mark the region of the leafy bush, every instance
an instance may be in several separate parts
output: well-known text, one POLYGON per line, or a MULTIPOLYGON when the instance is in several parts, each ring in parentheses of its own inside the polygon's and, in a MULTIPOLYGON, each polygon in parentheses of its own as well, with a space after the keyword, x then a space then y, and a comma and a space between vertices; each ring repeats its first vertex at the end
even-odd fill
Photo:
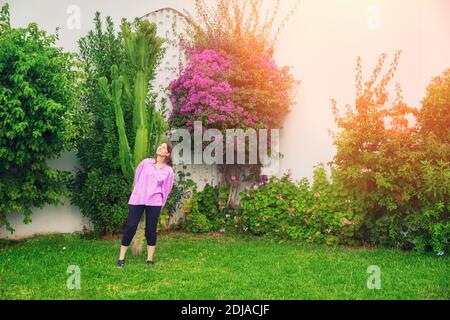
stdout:
POLYGON ((427 250, 431 249, 436 252, 448 251, 449 235, 448 230, 450 170, 450 149, 448 125, 444 124, 447 117, 443 109, 448 108, 450 85, 448 72, 440 78, 435 78, 428 88, 428 95, 423 102, 423 108, 419 111, 409 107, 403 102, 400 86, 396 85, 396 96, 393 100, 392 105, 388 105, 388 85, 393 76, 397 66, 400 53, 398 51, 386 74, 380 75, 387 55, 383 54, 369 81, 363 82, 362 75, 361 59, 358 57, 355 108, 348 107, 346 113, 340 116, 333 101, 333 109, 340 131, 334 137, 337 153, 332 163, 332 171, 333 181, 341 185, 351 196, 352 201, 358 205, 364 213, 363 225, 358 235, 359 240, 407 249, 427 250), (418 121, 415 125, 411 125, 408 116, 417 116, 418 121))
POLYGON ((241 193, 240 207, 231 221, 244 232, 250 232, 257 235, 267 235, 280 238, 293 239, 298 239, 310 242, 333 244, 344 243, 352 243, 354 234, 360 224, 360 214, 351 204, 344 192, 329 182, 323 165, 318 165, 314 171, 314 179, 311 187, 306 177, 297 182, 292 181, 288 173, 279 178, 273 176, 265 183, 255 184, 241 193))
POLYGON ((64 204, 58 196, 70 194, 65 186, 70 177, 70 173, 49 168, 45 161, 58 158, 63 151, 68 151, 78 131, 73 116, 78 112, 77 91, 79 80, 73 55, 63 52, 61 48, 54 47, 57 36, 48 35, 33 22, 24 28, 12 28, 9 19, 9 8, 7 4, 1 8, 0 17, 0 218, 0 226, 5 224, 8 230, 13 231, 7 220, 7 214, 14 211, 23 212, 25 224, 31 222, 31 206, 42 208, 46 204, 64 204))
POLYGON ((201 192, 194 191, 193 197, 189 200, 185 206, 186 220, 186 227, 188 231, 196 233, 215 231, 224 226, 225 221, 224 210, 226 201, 228 197, 228 189, 226 188, 217 186, 213 187, 208 183, 201 192))
MULTIPOLYGON (((71 200, 73 204, 78 206, 83 214, 93 222, 96 233, 102 234, 119 231, 126 218, 128 210, 127 204, 131 189, 132 182, 128 181, 122 174, 119 155, 119 141, 116 127, 114 110, 99 89, 98 79, 103 76, 111 79, 111 68, 114 64, 121 65, 126 61, 126 57, 123 46, 121 44, 122 39, 121 35, 115 33, 111 17, 106 17, 106 31, 102 24, 100 13, 97 12, 94 19, 95 29, 90 31, 87 36, 79 40, 80 56, 86 78, 84 89, 81 93, 81 101, 84 107, 85 114, 91 116, 92 122, 85 125, 89 128, 88 132, 77 144, 77 155, 81 165, 70 187, 73 193, 71 200)), ((124 110, 125 120, 128 128, 132 127, 131 123, 130 108, 127 104, 128 109, 124 110)), ((132 132, 127 132, 132 139, 132 132)))
MULTIPOLYGON (((177 213, 182 209, 182 207, 185 203, 191 196, 196 186, 195 182, 189 178, 191 174, 182 170, 178 170, 178 178, 174 182, 171 193, 168 198, 166 203, 162 209, 161 216, 159 223, 159 230, 174 229, 180 229, 184 228, 183 221, 179 218, 185 218, 181 215, 180 217, 177 213)), ((183 169, 186 169, 186 166, 183 166, 183 169)))
POLYGON ((450 114, 449 110, 450 100, 450 68, 447 68, 441 75, 434 77, 427 87, 427 93, 422 102, 422 107, 417 116, 417 119, 422 136, 433 134, 441 143, 448 144, 450 143, 450 114))

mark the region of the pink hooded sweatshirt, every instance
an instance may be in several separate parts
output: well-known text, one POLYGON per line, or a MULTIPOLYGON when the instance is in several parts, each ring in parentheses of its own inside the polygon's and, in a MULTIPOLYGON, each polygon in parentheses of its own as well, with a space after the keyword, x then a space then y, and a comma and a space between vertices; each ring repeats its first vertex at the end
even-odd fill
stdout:
POLYGON ((127 204, 136 205, 159 206, 164 206, 171 191, 174 181, 174 173, 172 167, 166 164, 158 169, 156 166, 156 160, 153 158, 146 158, 140 162, 135 172, 134 181, 134 188, 127 204))

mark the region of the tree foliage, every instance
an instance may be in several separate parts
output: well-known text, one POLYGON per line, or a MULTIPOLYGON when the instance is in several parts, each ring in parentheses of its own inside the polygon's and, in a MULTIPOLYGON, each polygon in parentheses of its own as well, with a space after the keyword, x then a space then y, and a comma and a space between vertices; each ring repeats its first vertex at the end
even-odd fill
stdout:
POLYGON ((0 15, 0 225, 5 224, 9 230, 13 231, 6 218, 7 214, 15 211, 24 213, 24 223, 31 223, 32 206, 41 208, 47 204, 64 204, 59 197, 70 193, 64 186, 70 177, 70 173, 50 168, 45 161, 59 157, 63 151, 68 151, 79 133, 75 118, 79 111, 76 92, 79 87, 79 76, 73 55, 63 52, 61 48, 54 47, 57 36, 49 35, 33 23, 23 28, 12 28, 10 24, 9 9, 7 4, 2 7, 0 15))
MULTIPOLYGON (((71 186, 73 192, 72 203, 80 208, 83 215, 89 217, 93 224, 96 231, 100 233, 113 232, 120 229, 127 214, 127 201, 131 184, 121 173, 119 157, 118 140, 114 112, 106 98, 101 93, 98 84, 98 80, 102 75, 111 80, 111 67, 115 64, 121 64, 125 58, 125 53, 121 43, 121 35, 114 32, 114 25, 111 18, 107 17, 104 27, 99 13, 97 12, 94 19, 95 27, 84 37, 79 40, 80 56, 86 78, 84 89, 80 94, 80 98, 85 114, 90 116, 91 122, 86 123, 88 130, 87 134, 77 141, 77 155, 80 165, 71 186)), ((126 124, 131 122, 129 105, 125 105, 124 111, 126 124)))
POLYGON ((448 249, 449 230, 448 215, 449 209, 450 161, 450 146, 445 139, 449 128, 442 128, 441 116, 445 117, 445 105, 443 101, 448 94, 448 88, 443 88, 444 79, 435 79, 429 87, 422 109, 411 108, 404 103, 400 86, 396 85, 394 99, 389 99, 389 83, 393 77, 398 64, 400 53, 398 51, 389 67, 384 72, 384 65, 387 55, 383 54, 368 81, 363 82, 361 60, 357 59, 356 96, 354 108, 348 106, 345 115, 339 115, 335 100, 333 103, 333 111, 340 131, 333 138, 338 151, 332 162, 333 179, 344 186, 364 213, 363 225, 360 236, 363 240, 406 248, 416 247, 422 249, 431 248, 437 252, 448 249), (416 116, 420 121, 414 121, 416 116))

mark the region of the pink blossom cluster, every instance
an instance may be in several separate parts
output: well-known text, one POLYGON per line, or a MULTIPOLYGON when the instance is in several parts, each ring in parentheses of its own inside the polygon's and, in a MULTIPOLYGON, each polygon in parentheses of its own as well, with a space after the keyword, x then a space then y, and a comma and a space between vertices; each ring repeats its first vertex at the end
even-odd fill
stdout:
POLYGON ((224 56, 212 49, 197 50, 193 49, 187 50, 188 59, 188 63, 179 77, 171 82, 169 86, 170 92, 169 96, 173 107, 170 115, 169 120, 173 125, 183 125, 192 131, 194 122, 203 120, 206 127, 223 128, 233 127, 252 126, 255 122, 254 118, 249 116, 249 112, 245 111, 241 106, 237 105, 233 102, 233 89, 230 84, 226 81, 226 72, 230 69, 230 64, 224 56))

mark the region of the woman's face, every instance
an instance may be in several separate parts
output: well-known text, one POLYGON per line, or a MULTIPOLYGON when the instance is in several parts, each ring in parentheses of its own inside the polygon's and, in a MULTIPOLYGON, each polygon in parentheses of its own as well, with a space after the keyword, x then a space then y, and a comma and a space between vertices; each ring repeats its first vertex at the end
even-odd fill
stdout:
POLYGON ((163 143, 159 145, 156 152, 158 156, 168 157, 170 154, 167 149, 167 144, 165 143, 163 143))

